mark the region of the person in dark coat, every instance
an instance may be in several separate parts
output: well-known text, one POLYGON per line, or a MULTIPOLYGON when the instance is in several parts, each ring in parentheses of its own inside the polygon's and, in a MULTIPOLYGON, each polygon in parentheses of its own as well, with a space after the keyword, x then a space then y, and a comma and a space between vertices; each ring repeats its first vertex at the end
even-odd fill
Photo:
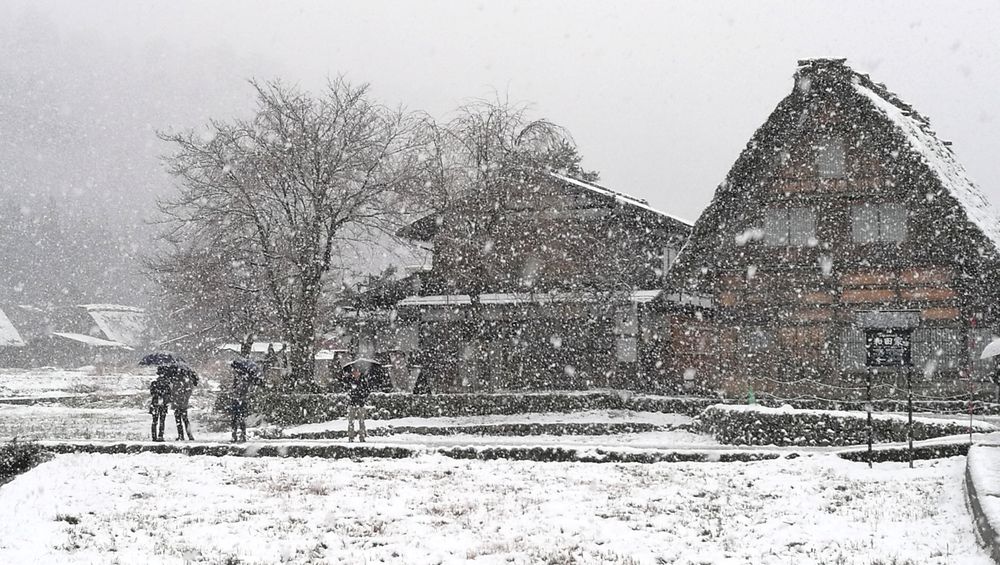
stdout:
POLYGON ((233 361, 231 365, 233 370, 233 381, 230 393, 230 410, 233 442, 246 442, 246 419, 250 412, 249 393, 251 386, 257 386, 263 384, 259 369, 253 361, 245 358, 240 358, 233 361))
POLYGON ((198 383, 198 376, 191 368, 186 366, 173 366, 170 372, 171 394, 171 402, 173 407, 178 436, 177 441, 185 440, 185 434, 188 440, 194 440, 190 427, 188 412, 193 389, 198 383))
POLYGON ((150 393, 151 397, 150 412, 152 416, 151 433, 152 441, 164 441, 163 435, 166 415, 171 398, 171 386, 169 373, 170 371, 167 366, 159 366, 157 369, 157 378, 152 381, 150 385, 150 393))
POLYGON ((1000 404, 1000 356, 997 356, 993 358, 994 360, 994 366, 993 370, 991 374, 991 378, 993 382, 996 386, 996 402, 1000 404))
POLYGON ((348 436, 349 442, 353 442, 355 436, 354 423, 357 419, 359 426, 359 442, 365 442, 366 434, 365 424, 366 412, 365 404, 372 390, 371 381, 368 375, 361 372, 357 366, 349 365, 344 368, 342 380, 349 398, 348 411, 348 436))

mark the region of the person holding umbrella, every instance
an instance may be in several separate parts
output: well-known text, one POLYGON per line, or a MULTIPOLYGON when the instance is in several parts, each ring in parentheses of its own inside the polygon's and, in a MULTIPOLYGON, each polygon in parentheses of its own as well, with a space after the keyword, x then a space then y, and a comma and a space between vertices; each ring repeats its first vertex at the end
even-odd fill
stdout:
POLYGON ((990 377, 996 388, 996 402, 1000 404, 1000 338, 994 338, 993 341, 985 346, 980 356, 980 359, 987 359, 992 358, 993 363, 993 367, 990 373, 990 377))
POLYGON ((359 359, 344 365, 341 380, 346 389, 349 401, 348 406, 348 436, 349 442, 353 442, 355 437, 354 422, 358 421, 358 433, 360 442, 366 442, 366 431, 365 426, 366 410, 365 405, 372 390, 371 369, 378 364, 373 361, 364 359, 359 359))
POLYGON ((233 371, 233 381, 230 393, 230 401, 229 410, 231 417, 232 439, 233 443, 246 441, 246 419, 250 412, 249 393, 250 387, 263 384, 259 369, 253 361, 247 358, 237 358, 231 364, 233 371))
POLYGON ((160 442, 164 441, 163 435, 166 415, 171 398, 171 389, 169 371, 169 366, 162 365, 157 367, 157 378, 151 382, 150 387, 151 402, 149 411, 152 416, 151 433, 152 441, 160 442))
POLYGON ((171 403, 173 407, 178 436, 176 440, 181 441, 185 439, 185 431, 188 440, 194 441, 188 417, 188 412, 193 389, 198 383, 198 377, 195 371, 185 363, 179 363, 167 366, 170 375, 171 393, 171 403))
POLYGON ((158 351, 144 356, 139 362, 139 366, 157 366, 157 377, 150 384, 150 391, 151 399, 149 411, 152 416, 151 433, 152 441, 163 441, 163 437, 166 414, 171 400, 171 378, 169 366, 183 362, 180 356, 166 351, 158 351))

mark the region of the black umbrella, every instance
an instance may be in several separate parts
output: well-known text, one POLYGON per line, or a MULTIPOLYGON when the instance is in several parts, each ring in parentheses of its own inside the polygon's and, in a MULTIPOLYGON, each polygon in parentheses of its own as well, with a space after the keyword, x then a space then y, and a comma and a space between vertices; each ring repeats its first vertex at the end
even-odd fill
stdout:
POLYGON ((250 359, 242 357, 235 359, 231 362, 231 367, 236 370, 248 374, 253 374, 258 372, 258 367, 256 363, 250 359))
POLYGON ((159 351, 145 355, 139 362, 140 366, 176 365, 180 363, 185 363, 182 357, 174 353, 166 351, 159 351))

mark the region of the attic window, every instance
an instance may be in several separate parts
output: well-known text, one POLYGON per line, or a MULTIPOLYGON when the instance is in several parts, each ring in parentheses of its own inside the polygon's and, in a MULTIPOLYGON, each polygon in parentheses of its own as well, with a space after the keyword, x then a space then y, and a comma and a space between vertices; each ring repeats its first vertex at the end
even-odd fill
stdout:
POLYGON ((670 270, 677 258, 679 251, 674 245, 669 245, 669 244, 663 247, 662 264, 662 272, 664 276, 670 270))
POLYGON ((897 243, 907 240, 907 212, 904 206, 897 204, 866 205, 852 206, 852 240, 856 243, 871 243, 884 242, 897 243))
POLYGON ((816 169, 820 178, 843 178, 845 175, 845 160, 846 162, 844 142, 842 138, 828 138, 820 142, 816 147, 816 169))
POLYGON ((774 208, 765 210, 764 221, 764 242, 770 246, 801 246, 814 245, 816 240, 815 236, 816 228, 816 215, 814 210, 810 208, 774 208))

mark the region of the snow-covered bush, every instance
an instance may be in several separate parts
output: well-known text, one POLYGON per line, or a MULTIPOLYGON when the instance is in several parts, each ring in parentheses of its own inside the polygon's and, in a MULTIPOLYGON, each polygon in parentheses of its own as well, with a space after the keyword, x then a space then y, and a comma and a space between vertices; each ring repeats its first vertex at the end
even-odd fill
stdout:
MULTIPOLYGON (((800 410, 788 407, 768 408, 757 405, 715 405, 706 409, 698 418, 698 427, 722 443, 740 445, 815 446, 842 446, 867 443, 867 415, 863 412, 800 410)), ((938 420, 914 416, 913 439, 918 440, 968 433, 968 424, 957 420, 938 420)), ((906 442, 907 419, 905 415, 874 414, 872 428, 874 442, 906 442)), ((995 427, 977 423, 974 427, 975 432, 995 431, 995 427)))
POLYGON ((44 453, 40 446, 33 442, 25 442, 16 439, 0 445, 0 484, 14 476, 30 469, 39 463, 45 458, 44 453))

